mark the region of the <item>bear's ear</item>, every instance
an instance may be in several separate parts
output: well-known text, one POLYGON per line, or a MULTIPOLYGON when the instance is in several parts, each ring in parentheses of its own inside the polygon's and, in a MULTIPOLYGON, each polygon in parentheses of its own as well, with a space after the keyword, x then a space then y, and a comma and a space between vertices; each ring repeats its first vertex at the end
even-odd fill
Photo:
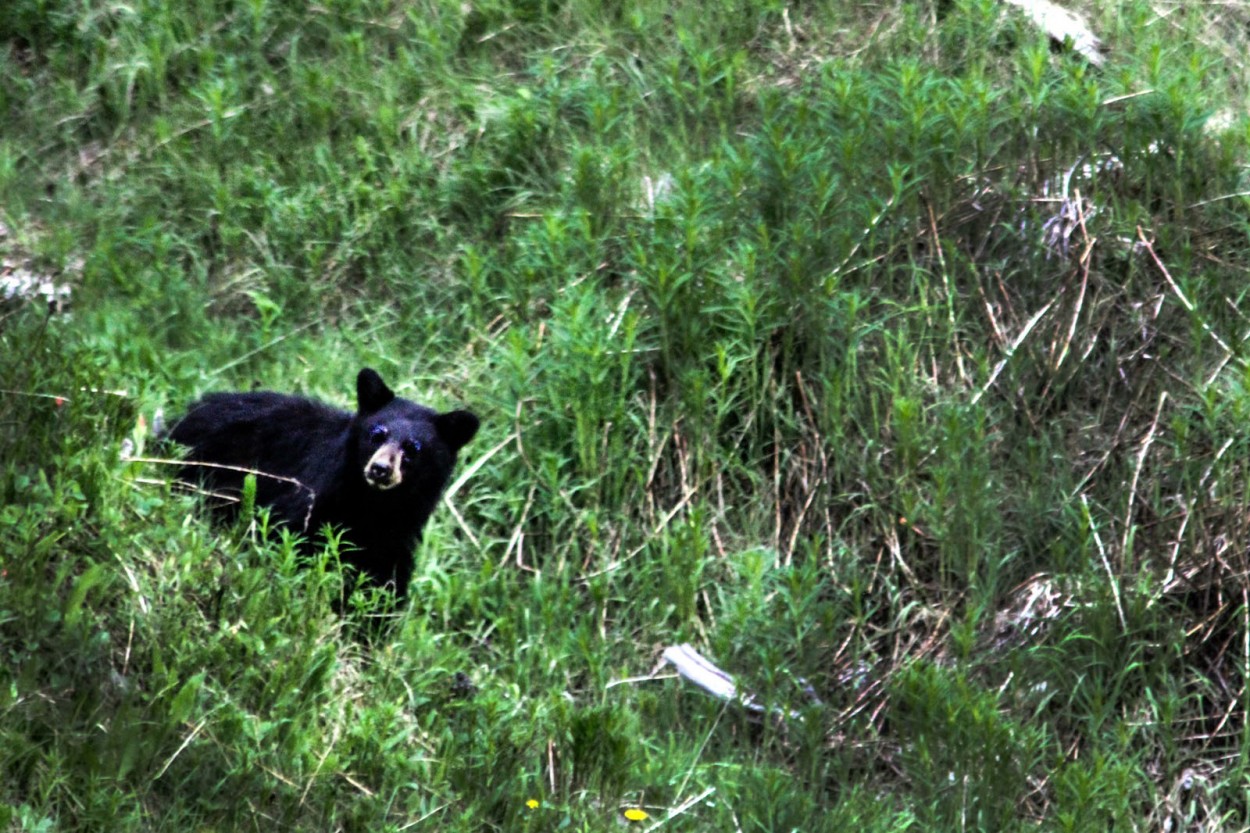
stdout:
POLYGON ((364 368, 358 373, 357 385, 358 411, 363 414, 375 413, 395 399, 395 395, 387 386, 377 372, 370 368, 364 368))
POLYGON ((457 451, 471 440, 478 430, 480 423, 478 417, 469 411, 458 410, 437 415, 434 419, 435 426, 441 438, 451 447, 452 451, 457 451))

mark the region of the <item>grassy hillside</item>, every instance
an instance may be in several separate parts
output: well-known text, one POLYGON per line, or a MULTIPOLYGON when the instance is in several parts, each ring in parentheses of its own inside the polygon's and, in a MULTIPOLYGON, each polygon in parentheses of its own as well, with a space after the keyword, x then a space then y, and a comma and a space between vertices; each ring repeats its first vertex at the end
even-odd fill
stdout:
POLYGON ((1235 830, 1249 825, 1250 500, 1244 463, 1250 453, 1246 83, 1250 10, 1239 4, 1084 3, 1108 57, 1096 68, 997 1, 834 3, 358 0, 9 0, 0 6, 0 269, 66 285, 69 309, 6 299, 0 312, 0 821, 8 830, 735 830, 1235 830), (208 525, 194 498, 171 488, 150 427, 206 390, 267 386, 349 405, 357 369, 375 366, 402 395, 442 408, 470 406, 484 421, 417 556, 411 602, 381 630, 361 625, 386 602, 337 617, 335 552, 301 566, 289 535, 266 535, 263 515, 229 530, 208 525), (772 716, 710 698, 661 662, 663 648, 687 641, 733 676, 772 716))

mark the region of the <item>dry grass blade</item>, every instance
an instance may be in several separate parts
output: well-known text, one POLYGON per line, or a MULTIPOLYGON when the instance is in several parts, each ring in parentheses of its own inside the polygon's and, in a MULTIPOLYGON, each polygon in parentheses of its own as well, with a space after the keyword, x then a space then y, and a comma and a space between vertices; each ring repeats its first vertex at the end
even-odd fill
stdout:
POLYGON ((993 387, 999 376, 1016 352, 1039 322, 1050 310, 1058 300, 1057 296, 1047 303, 1032 316, 1009 346, 1004 355, 994 367, 984 385, 971 399, 972 404, 977 404, 988 390, 993 387))

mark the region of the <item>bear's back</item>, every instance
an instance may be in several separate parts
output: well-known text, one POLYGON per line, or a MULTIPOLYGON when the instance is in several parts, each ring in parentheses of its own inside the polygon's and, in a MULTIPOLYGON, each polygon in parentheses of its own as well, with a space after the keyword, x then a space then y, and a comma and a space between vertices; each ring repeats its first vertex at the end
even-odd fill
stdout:
POLYGON ((247 473, 256 473, 258 503, 273 506, 281 520, 301 529, 307 516, 308 502, 340 473, 344 463, 345 439, 353 416, 348 413, 307 398, 265 391, 207 394, 189 407, 187 414, 174 425, 167 436, 187 449, 186 462, 180 479, 201 482, 215 492, 231 495, 240 492, 247 473))

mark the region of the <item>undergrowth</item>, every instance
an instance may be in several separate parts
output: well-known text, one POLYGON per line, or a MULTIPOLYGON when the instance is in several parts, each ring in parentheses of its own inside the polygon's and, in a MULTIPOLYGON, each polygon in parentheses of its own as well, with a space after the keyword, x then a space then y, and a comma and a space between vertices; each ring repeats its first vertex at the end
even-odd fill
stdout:
POLYGON ((12 0, 0 12, 0 276, 31 275, 69 287, 69 309, 5 298, 0 326, 0 819, 7 829, 598 830, 634 823, 692 830, 1241 829, 1247 825, 1248 494, 1246 256, 1245 8, 1125 3, 1083 9, 1109 49, 1100 68, 989 0, 886 4, 483 2, 144 0, 131 4, 12 0), (228 529, 207 524, 193 497, 171 489, 153 424, 208 389, 276 388, 348 405, 354 372, 367 364, 433 407, 470 406, 484 421, 417 555, 410 603, 398 611, 377 597, 338 615, 341 577, 333 547, 309 565, 262 513, 228 529), (740 700, 720 701, 674 674, 661 652, 686 642, 736 678, 740 700))

